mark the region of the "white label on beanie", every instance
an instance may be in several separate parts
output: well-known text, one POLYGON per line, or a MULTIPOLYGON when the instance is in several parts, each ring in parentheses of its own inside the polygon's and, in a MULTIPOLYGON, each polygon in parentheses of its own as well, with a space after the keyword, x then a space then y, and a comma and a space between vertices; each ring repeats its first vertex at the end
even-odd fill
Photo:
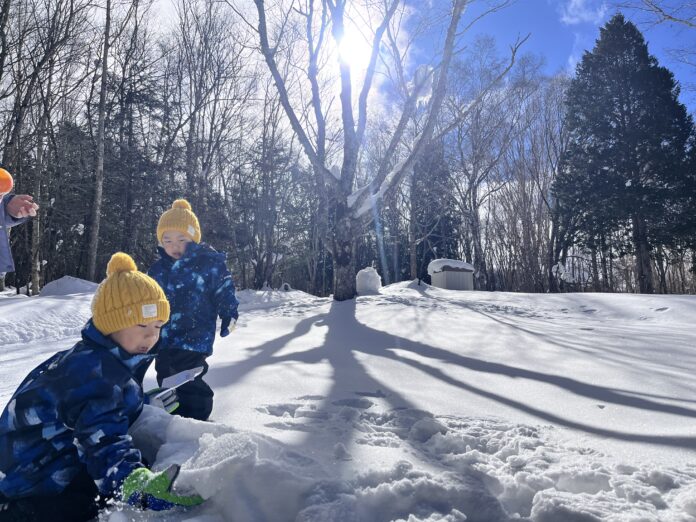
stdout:
POLYGON ((142 314, 143 318, 147 318, 156 317, 157 315, 157 305, 155 304, 145 304, 147 305, 142 305, 142 314))
POLYGON ((194 227, 190 225, 188 225, 187 230, 189 234, 189 235, 194 236, 196 232, 194 227))

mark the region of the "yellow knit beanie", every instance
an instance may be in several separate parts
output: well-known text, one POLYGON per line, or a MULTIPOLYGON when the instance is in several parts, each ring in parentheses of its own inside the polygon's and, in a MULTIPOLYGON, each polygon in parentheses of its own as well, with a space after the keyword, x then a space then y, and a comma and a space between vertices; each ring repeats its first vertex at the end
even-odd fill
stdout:
POLYGON ((169 303, 162 289, 157 282, 146 274, 139 272, 133 259, 127 254, 120 252, 113 255, 107 266, 107 277, 98 287, 92 303, 93 322, 97 329, 105 335, 140 324, 144 324, 155 320, 168 321, 170 313, 169 303))
POLYGON ((170 230, 180 232, 190 237, 196 243, 200 243, 201 237, 201 232, 199 222, 196 216, 192 211, 190 203, 184 199, 178 199, 172 204, 172 208, 164 212, 159 219, 157 230, 157 238, 161 244, 164 233, 170 230))

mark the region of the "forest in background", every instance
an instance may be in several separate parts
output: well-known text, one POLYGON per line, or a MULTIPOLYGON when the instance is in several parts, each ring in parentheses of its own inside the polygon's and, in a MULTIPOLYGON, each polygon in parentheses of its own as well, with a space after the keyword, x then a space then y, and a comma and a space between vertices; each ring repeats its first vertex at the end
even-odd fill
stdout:
MULTIPOLYGON (((99 281, 113 251, 128 251, 143 270, 156 260, 156 223, 176 198, 188 198, 201 223, 203 241, 226 253, 238 288, 291 287, 319 295, 353 296, 355 270, 374 265, 385 284, 427 276, 428 261, 445 256, 474 264, 476 289, 527 292, 586 291, 695 293, 696 188, 693 121, 678 99, 679 89, 671 74, 651 57, 638 29, 619 14, 605 25, 594 50, 583 57, 575 77, 542 74, 543 57, 524 54, 524 37, 505 52, 491 38, 480 37, 467 46, 459 45, 463 34, 476 25, 469 0, 454 0, 419 11, 400 0, 355 2, 307 0, 266 3, 201 0, 177 2, 175 21, 169 27, 156 18, 150 1, 0 0, 0 164, 15 176, 16 192, 33 194, 41 210, 31 224, 13 228, 11 239, 17 270, 4 278, 11 285, 36 294, 44 284, 66 275, 99 281), (341 54, 339 43, 352 26, 359 26, 369 53, 362 65, 341 54), (427 35, 436 35, 432 56, 419 65, 410 53, 427 35)), ((483 15, 492 16, 510 0, 481 1, 483 15)))

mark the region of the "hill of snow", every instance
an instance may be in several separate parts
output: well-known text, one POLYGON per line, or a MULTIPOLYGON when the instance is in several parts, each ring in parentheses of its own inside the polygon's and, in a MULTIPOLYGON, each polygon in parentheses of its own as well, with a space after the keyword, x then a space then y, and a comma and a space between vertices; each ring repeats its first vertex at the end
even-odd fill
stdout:
MULTIPOLYGON (((216 392, 212 423, 169 416, 148 407, 131 431, 137 444, 159 470, 173 462, 184 464, 176 487, 199 492, 208 502, 193 510, 156 514, 115 506, 103 514, 101 520, 274 521, 464 521, 533 520, 537 522, 646 521, 696 521, 696 366, 695 297, 597 294, 524 294, 446 291, 409 282, 382 287, 377 294, 339 303, 295 291, 240 292, 240 318, 236 331, 217 341, 207 380, 216 392)), ((78 339, 80 327, 89 316, 90 293, 61 292, 51 296, 0 299, 0 405, 4 407, 16 386, 35 365, 57 350, 69 348, 78 339)), ((155 386, 151 369, 145 385, 155 386)))

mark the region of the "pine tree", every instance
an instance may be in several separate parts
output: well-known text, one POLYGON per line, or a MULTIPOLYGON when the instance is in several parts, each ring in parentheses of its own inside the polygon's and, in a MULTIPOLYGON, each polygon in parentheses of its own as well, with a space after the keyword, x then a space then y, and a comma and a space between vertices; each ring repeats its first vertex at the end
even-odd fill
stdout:
POLYGON ((579 218, 578 237, 586 246, 613 232, 624 232, 636 258, 636 276, 641 293, 653 293, 651 251, 656 242, 664 243, 665 235, 676 233, 675 224, 681 221, 689 210, 684 198, 693 189, 694 179, 689 169, 687 160, 693 139, 693 123, 684 106, 678 101, 679 89, 671 72, 658 64, 656 58, 649 54, 646 42, 634 24, 617 13, 600 31, 600 36, 592 52, 586 52, 578 66, 567 95, 567 122, 570 140, 555 187, 556 194, 567 211, 579 218))

